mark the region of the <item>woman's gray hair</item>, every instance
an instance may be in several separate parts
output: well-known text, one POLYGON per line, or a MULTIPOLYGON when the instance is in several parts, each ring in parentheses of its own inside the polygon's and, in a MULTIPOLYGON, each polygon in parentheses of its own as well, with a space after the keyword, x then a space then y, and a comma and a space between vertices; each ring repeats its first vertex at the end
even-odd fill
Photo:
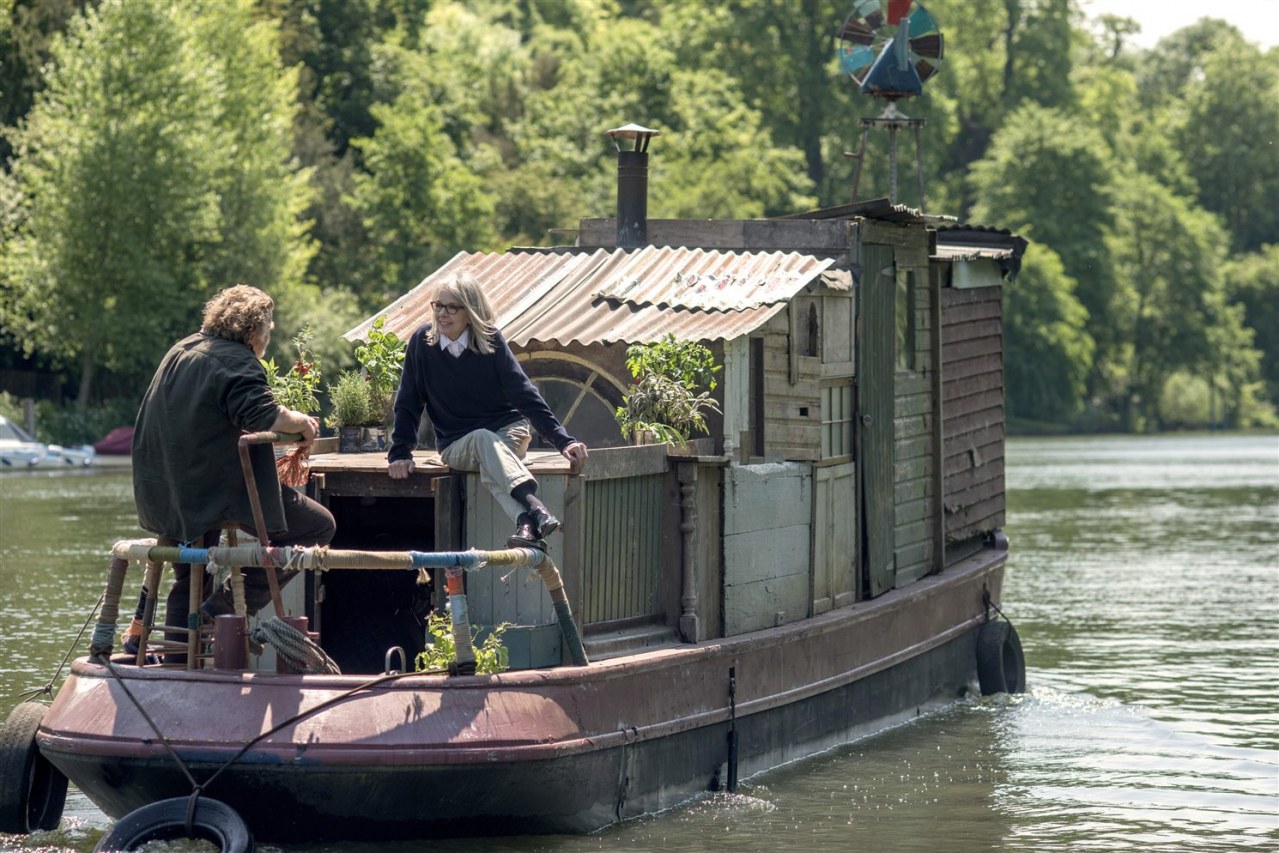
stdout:
POLYGON ((252 336, 260 330, 270 327, 273 319, 274 302, 264 291, 250 285, 238 284, 218 292, 206 303, 203 314, 201 331, 206 334, 250 345, 252 336))
MULTIPOLYGON (((468 313, 471 333, 469 337, 468 349, 484 356, 494 352, 494 337, 497 331, 496 315, 477 278, 470 272, 463 272, 436 285, 431 293, 430 302, 440 301, 441 295, 446 292, 454 293, 468 313)), ((427 344, 439 345, 439 332, 433 321, 426 333, 427 344)))

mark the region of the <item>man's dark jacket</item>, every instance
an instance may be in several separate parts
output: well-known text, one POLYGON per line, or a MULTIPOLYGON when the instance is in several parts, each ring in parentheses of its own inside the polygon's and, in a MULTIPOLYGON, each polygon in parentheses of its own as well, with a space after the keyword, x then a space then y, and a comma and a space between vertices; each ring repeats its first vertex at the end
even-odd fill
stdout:
MULTIPOLYGON (((252 525, 253 519, 238 452, 240 433, 269 430, 279 412, 262 367, 249 345, 197 332, 172 346, 159 366, 139 408, 132 449, 134 496, 142 529, 183 542, 191 542, 226 520, 252 525)), ((286 530, 279 485, 270 444, 251 447, 254 475, 261 497, 266 527, 272 535, 286 530)))

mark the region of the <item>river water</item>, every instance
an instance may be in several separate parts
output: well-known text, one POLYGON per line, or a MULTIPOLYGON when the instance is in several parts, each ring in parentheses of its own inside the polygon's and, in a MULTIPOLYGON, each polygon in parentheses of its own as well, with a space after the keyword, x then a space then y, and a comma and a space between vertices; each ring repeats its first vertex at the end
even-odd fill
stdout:
MULTIPOLYGON (((429 844, 432 851, 742 851, 1078 851, 1279 851, 1279 436, 1105 437, 1011 440, 1008 447, 1008 531, 1012 544, 1003 610, 1019 630, 1027 662, 1028 694, 970 700, 844 748, 747 780, 736 795, 713 795, 669 812, 612 827, 596 835, 454 840, 429 844)), ((0 711, 7 712, 23 690, 47 683, 101 592, 110 542, 138 534, 127 472, 0 474, 0 711)), ((26 837, 0 836, 2 850, 90 851, 111 822, 73 788, 60 829, 26 837)), ((373 851, 389 846, 332 845, 265 850, 373 851)), ((199 849, 188 843, 159 849, 199 849)), ((421 843, 391 850, 424 850, 421 843)))

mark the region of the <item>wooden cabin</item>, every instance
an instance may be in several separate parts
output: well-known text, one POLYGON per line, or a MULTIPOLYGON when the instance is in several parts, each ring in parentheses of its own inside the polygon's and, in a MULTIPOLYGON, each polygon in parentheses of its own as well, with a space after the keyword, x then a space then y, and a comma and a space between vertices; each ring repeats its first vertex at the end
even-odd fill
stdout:
MULTIPOLYGON (((948 220, 878 200, 779 219, 740 221, 645 221, 640 245, 618 247, 618 219, 583 219, 574 246, 458 254, 415 288, 346 335, 357 341, 377 318, 403 338, 429 318, 428 292, 435 283, 467 270, 485 283, 505 336, 569 433, 589 443, 592 456, 579 471, 535 441, 528 460, 546 501, 564 522, 549 541, 593 660, 662 645, 731 636, 800 620, 915 582, 986 545, 1004 524, 1004 442, 1001 289, 1015 274, 1025 241, 1004 231, 953 226, 948 220), (711 419, 712 434, 685 447, 627 445, 612 415, 631 379, 624 365, 627 346, 668 335, 706 343, 724 369, 716 394, 724 413, 711 419)), ((339 520, 337 547, 451 549, 503 547, 511 524, 474 476, 441 467, 425 429, 411 480, 390 481, 383 454, 322 454, 313 459, 317 491, 339 520)), ((334 572, 309 591, 312 623, 344 671, 379 671, 389 646, 404 647, 410 658, 421 647, 424 613, 441 603, 441 592, 390 572, 375 582, 363 571, 357 579, 334 572)), ((534 576, 500 578, 487 574, 467 579, 471 621, 479 626, 513 623, 504 636, 515 668, 554 665, 563 653, 549 597, 534 576)))

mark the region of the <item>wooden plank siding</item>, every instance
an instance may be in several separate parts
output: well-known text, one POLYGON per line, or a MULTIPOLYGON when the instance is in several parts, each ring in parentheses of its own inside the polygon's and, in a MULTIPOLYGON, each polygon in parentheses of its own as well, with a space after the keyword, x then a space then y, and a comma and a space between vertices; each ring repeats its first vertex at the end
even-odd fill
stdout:
POLYGON ((942 288, 943 312, 943 422, 946 534, 947 543, 960 542, 1000 529, 1005 522, 1004 467, 1003 443, 1005 438, 1004 391, 1002 352, 1002 290, 999 286, 961 290, 942 288))
POLYGON ((933 439, 935 403, 932 380, 927 368, 932 362, 933 341, 928 271, 926 266, 906 265, 912 257, 917 262, 925 242, 921 233, 920 245, 897 249, 897 265, 913 272, 913 292, 911 298, 914 349, 913 370, 898 370, 895 377, 894 423, 894 549, 896 572, 894 586, 901 588, 928 574, 934 568, 935 492, 936 459, 933 439))
POLYGON ((724 474, 723 535, 723 592, 724 636, 732 636, 808 617, 810 586, 810 530, 812 506, 812 466, 801 463, 770 463, 726 468, 724 474))
POLYGON ((584 611, 581 618, 585 625, 660 615, 663 475, 655 474, 646 476, 586 482, 585 487, 584 549, 587 559, 584 569, 584 611))
POLYGON ((775 331, 771 326, 764 336, 764 429, 766 458, 811 461, 819 458, 821 431, 820 391, 821 363, 820 358, 796 357, 791 356, 791 337, 786 331, 775 331), (791 382, 792 372, 797 379, 791 382))

